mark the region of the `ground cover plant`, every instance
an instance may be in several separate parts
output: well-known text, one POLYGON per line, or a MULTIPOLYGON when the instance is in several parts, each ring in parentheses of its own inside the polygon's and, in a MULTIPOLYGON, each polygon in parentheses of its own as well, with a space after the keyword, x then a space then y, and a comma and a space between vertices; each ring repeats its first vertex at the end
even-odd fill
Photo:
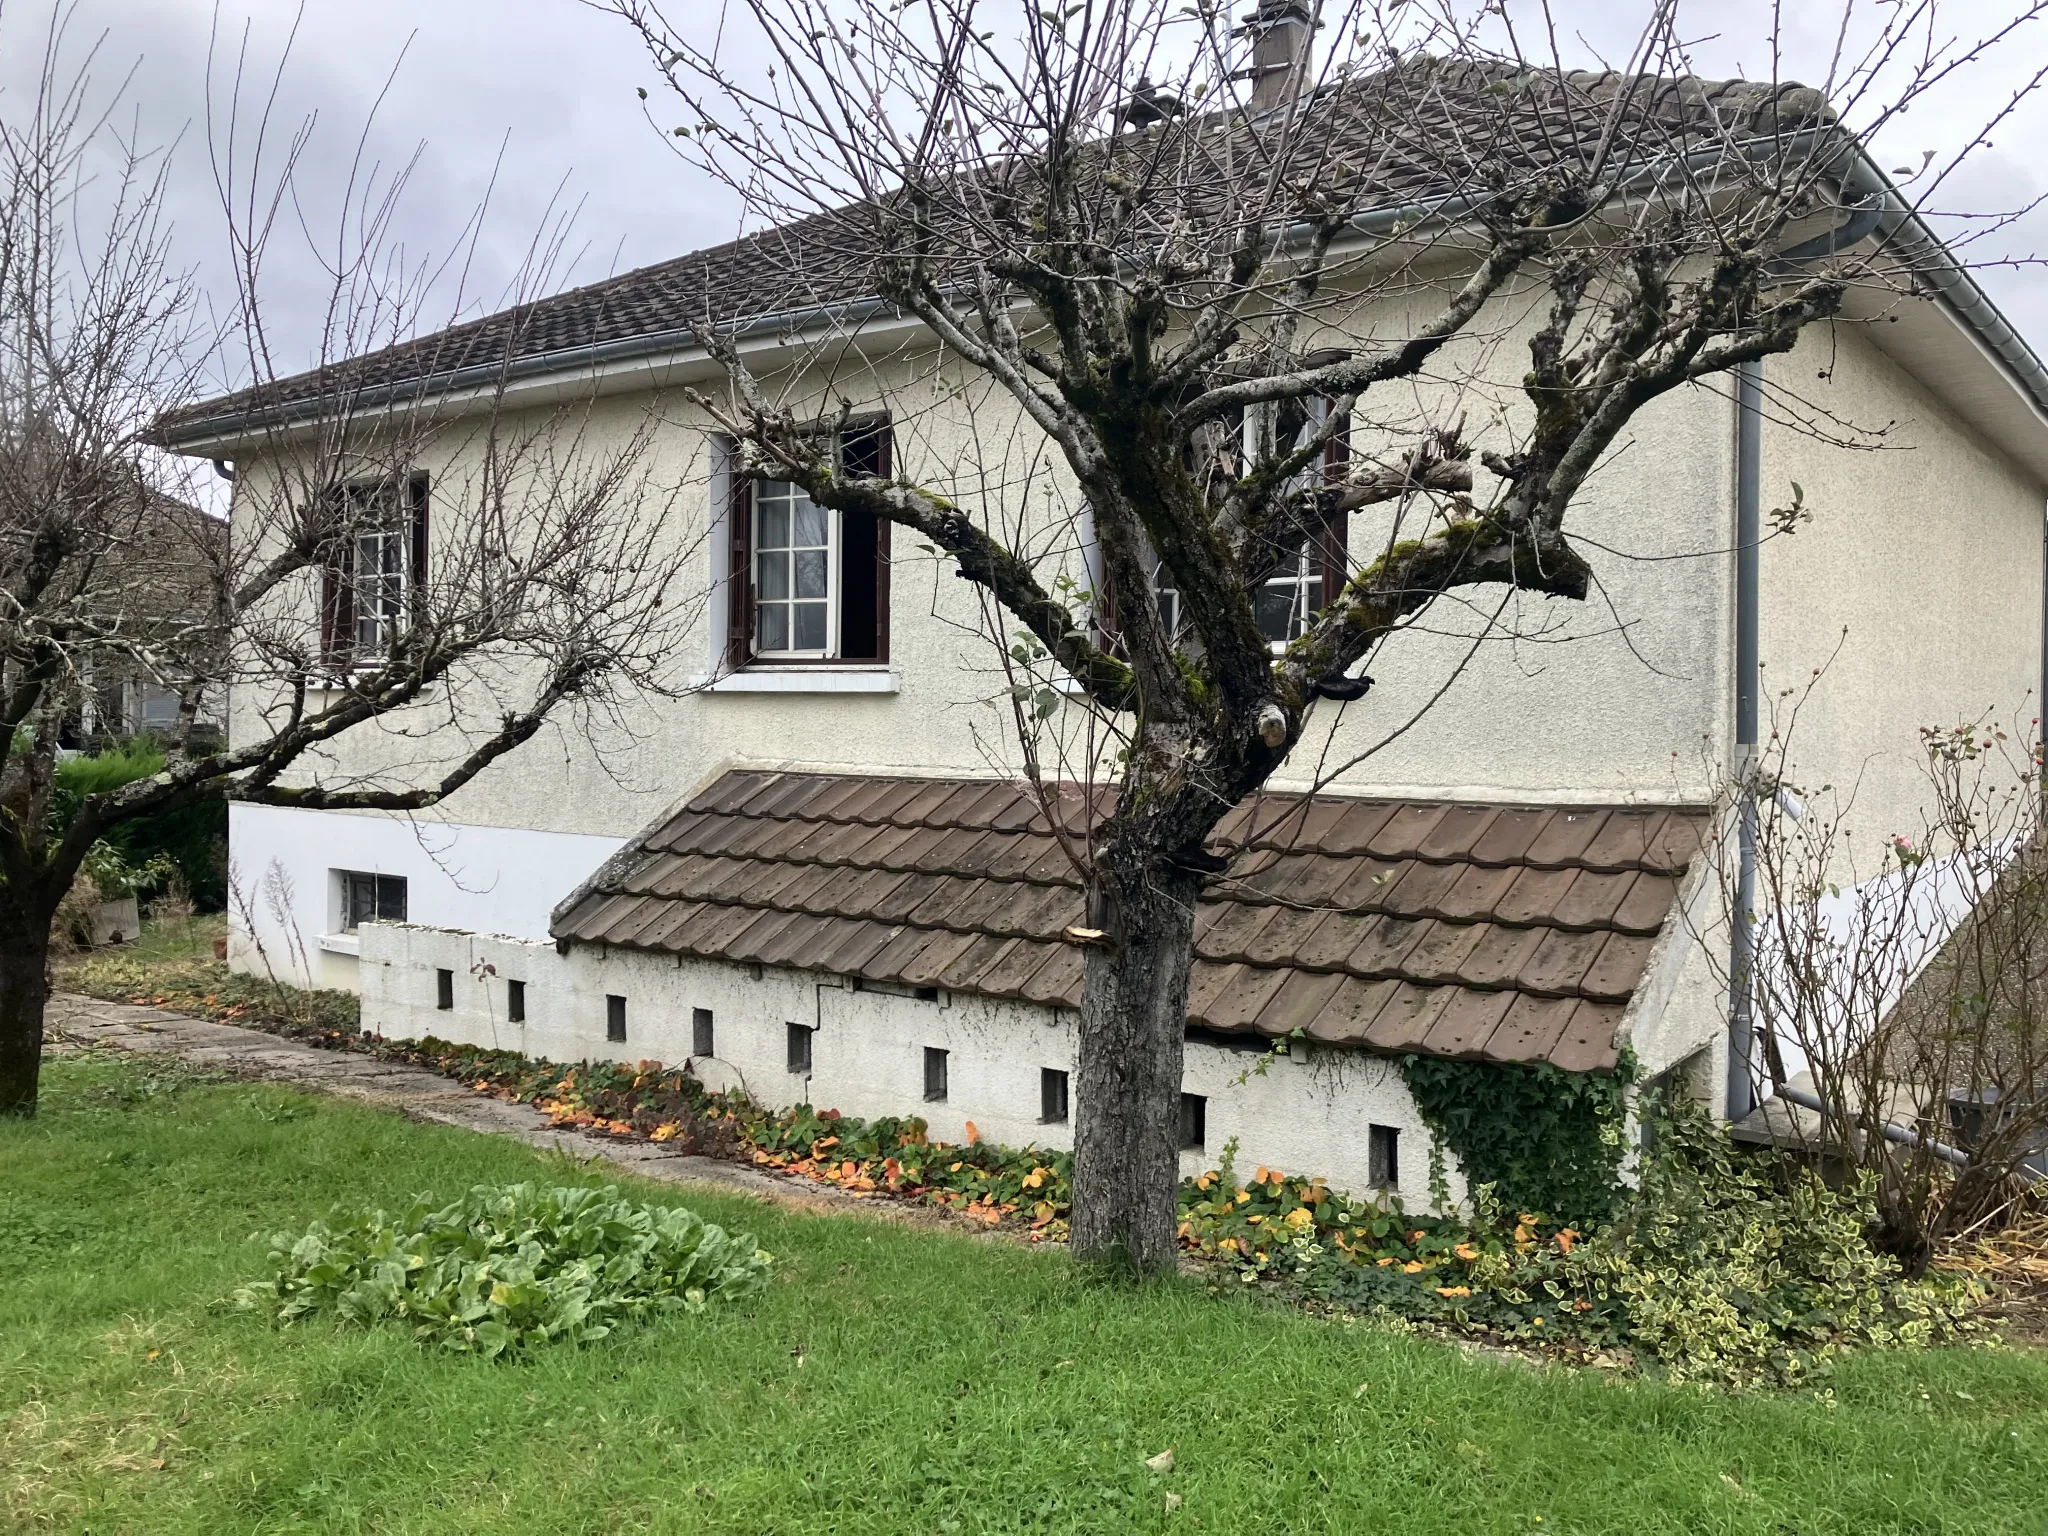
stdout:
POLYGON ((236 1303, 288 1322, 328 1315, 364 1325, 388 1321, 409 1328, 415 1340, 455 1351, 495 1356, 550 1343, 590 1343, 619 1327, 670 1311, 700 1312, 713 1301, 730 1302, 762 1288, 772 1260, 749 1236, 732 1234, 682 1208, 639 1204, 618 1191, 519 1184, 475 1187, 445 1207, 420 1199, 395 1217, 380 1209, 345 1218, 338 1229, 318 1221, 302 1235, 281 1232, 271 1237, 270 1277, 238 1289, 236 1303))
POLYGON ((1440 1533, 2033 1531, 2048 1500, 2048 1361, 2029 1353, 1968 1347, 1863 1354, 1842 1362, 1825 1393, 1737 1395, 1533 1367, 1385 1329, 1258 1303, 1264 1288, 1180 1278, 1135 1285, 1101 1282, 1052 1253, 948 1223, 943 1229, 778 1208, 721 1190, 661 1188, 487 1138, 270 1085, 209 1083, 147 1060, 56 1058, 41 1116, 0 1134, 0 1527, 72 1531, 703 1532, 1290 1531, 1440 1533), (400 1209, 418 1195, 517 1182, 624 1189, 649 1205, 683 1205, 777 1253, 773 1279, 753 1296, 590 1343, 491 1361, 418 1348, 402 1331, 311 1320, 285 1329, 222 1302, 263 1266, 266 1234, 341 1203, 400 1209), (1144 1465, 1171 1447, 1171 1472, 1144 1465))

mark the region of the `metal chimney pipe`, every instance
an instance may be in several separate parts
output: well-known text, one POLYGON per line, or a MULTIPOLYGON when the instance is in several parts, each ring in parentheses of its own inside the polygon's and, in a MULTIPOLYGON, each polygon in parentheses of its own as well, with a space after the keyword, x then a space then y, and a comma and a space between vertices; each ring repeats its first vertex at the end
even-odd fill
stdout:
POLYGON ((1314 0, 1262 0, 1244 19, 1239 32, 1252 38, 1252 61, 1247 74, 1252 83, 1250 108, 1255 115, 1269 112, 1293 101, 1301 92, 1309 73, 1312 36, 1318 25, 1314 0))

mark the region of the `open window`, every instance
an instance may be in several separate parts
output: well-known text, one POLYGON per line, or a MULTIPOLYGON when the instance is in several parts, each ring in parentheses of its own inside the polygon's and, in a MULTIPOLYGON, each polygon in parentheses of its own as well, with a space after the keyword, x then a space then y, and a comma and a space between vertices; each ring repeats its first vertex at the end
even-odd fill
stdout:
MULTIPOLYGON (((1332 495, 1312 534, 1296 546, 1276 551, 1273 567, 1253 595, 1256 622, 1276 653, 1305 632, 1317 613, 1337 598, 1347 578, 1347 517, 1332 495)), ((1252 408, 1236 421, 1234 450, 1219 456, 1218 464, 1230 475, 1242 474, 1243 466, 1264 454, 1267 439, 1291 449, 1307 445, 1326 423, 1333 403, 1321 396, 1252 408)), ((1300 472, 1290 487, 1296 494, 1339 485, 1348 473, 1349 437, 1340 430, 1324 447, 1319 460, 1300 472)), ((1166 631, 1177 636, 1187 622, 1181 598, 1162 562, 1148 556, 1150 593, 1166 631)), ((1099 604, 1098 624, 1113 647, 1115 643, 1115 601, 1111 592, 1099 604)))
MULTIPOLYGON (((867 513, 843 513, 816 505, 801 488, 787 481, 757 481, 735 473, 731 493, 731 537, 728 555, 728 667, 734 671, 751 665, 874 664, 888 661, 889 524, 867 513)), ((885 476, 891 473, 892 442, 886 418, 870 418, 848 426, 835 440, 834 452, 847 474, 885 476)))
POLYGON ((347 484, 332 493, 341 500, 340 530, 323 569, 322 651, 329 669, 339 674, 389 655, 400 635, 418 615, 427 572, 428 480, 423 474, 347 484))

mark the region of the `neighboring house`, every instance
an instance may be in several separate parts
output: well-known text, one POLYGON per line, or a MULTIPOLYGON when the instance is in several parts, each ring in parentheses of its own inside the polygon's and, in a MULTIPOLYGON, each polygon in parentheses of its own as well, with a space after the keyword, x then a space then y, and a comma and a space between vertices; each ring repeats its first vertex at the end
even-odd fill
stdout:
POLYGON ((218 740, 225 729, 228 703, 219 649, 224 637, 219 583, 228 543, 228 523, 174 497, 152 492, 133 525, 103 551, 90 595, 92 605, 111 616, 108 640, 87 658, 86 697, 65 746, 88 748, 142 735, 169 736, 181 729, 187 696, 193 703, 191 727, 196 745, 218 740))
MULTIPOLYGON (((1720 1103, 1729 1002, 1694 926, 1719 913, 1698 852, 1737 746, 1738 506, 1747 493, 1779 505, 1801 484, 1812 522, 1762 548, 1755 636, 1771 682, 1827 673, 1801 724, 1812 778, 1862 782, 1859 812, 1876 836, 1915 819, 1917 727, 1986 709, 2040 713, 2048 375, 1966 275, 1921 239, 1922 295, 1883 315, 1874 295, 1762 368, 1766 384, 1849 420, 1891 426, 1884 451, 1865 453, 1745 413, 1731 387, 1697 388, 1653 405, 1582 497, 1574 520, 1606 601, 1544 609, 1542 634, 1472 648, 1479 621, 1455 605, 1375 658, 1371 709, 1350 709, 1223 830, 1243 845, 1201 914, 1182 1132, 1192 1161, 1237 1140, 1242 1158, 1427 1200, 1428 1136, 1390 1058, 1411 1050, 1600 1070, 1631 1049, 1647 1073, 1688 1072, 1720 1103), (1247 1078, 1248 1052, 1299 1028, 1310 1048, 1247 1078), (1313 797, 1300 794, 1318 760, 1356 763, 1313 797)), ((614 734, 519 752, 423 819, 234 806, 232 852, 245 881, 283 870, 297 906, 260 915, 272 961, 296 926, 316 983, 361 987, 366 1028, 476 1041, 549 1056, 684 1059, 766 1101, 926 1115, 937 1137, 1067 1143, 1081 956, 1061 934, 1080 914, 1078 886, 1043 810, 1021 789, 973 592, 891 530, 822 515, 789 486, 734 484, 725 444, 673 392, 718 375, 687 329, 711 296, 762 368, 799 356, 801 342, 853 330, 887 380, 919 380, 915 328, 879 313, 857 282, 790 278, 833 253, 829 221, 811 221, 581 289, 350 364, 351 409, 362 414, 502 376, 513 406, 596 384, 595 416, 629 425, 664 390, 663 467, 694 485, 696 517, 677 527, 713 600, 698 630, 697 691, 646 706, 614 734), (804 565, 831 573, 819 591, 782 578, 804 565)), ((859 419, 846 450, 971 498, 973 449, 1017 428, 1005 404, 934 390, 928 412, 859 419)), ((242 485, 268 472, 258 451, 275 425, 318 419, 333 378, 321 374, 185 416, 173 435, 181 451, 237 459, 242 485)), ((337 571, 322 609, 331 641, 344 592, 357 625, 396 608, 424 547, 403 522, 464 484, 466 448, 454 437, 403 489, 368 609, 359 572, 337 571)), ((1277 639, 1315 602, 1330 555, 1310 551, 1264 606, 1277 639)), ((1332 532, 1354 559, 1371 557, 1384 530, 1363 514, 1332 532)), ((1078 790, 1053 808, 1073 826, 1091 813, 1078 790)), ((1734 84, 1695 92, 1708 105, 1758 93, 1734 84)))

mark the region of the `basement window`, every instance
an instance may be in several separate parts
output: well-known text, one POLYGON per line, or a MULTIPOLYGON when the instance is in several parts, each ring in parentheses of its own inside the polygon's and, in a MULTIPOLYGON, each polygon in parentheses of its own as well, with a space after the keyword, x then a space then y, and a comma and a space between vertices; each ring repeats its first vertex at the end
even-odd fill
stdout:
POLYGON ((362 922, 371 921, 405 922, 407 918, 407 883, 404 877, 349 871, 335 871, 341 886, 341 932, 354 933, 362 922))
POLYGON ((454 1006, 453 990, 454 986, 453 972, 449 969, 436 969, 436 1007, 438 1011, 451 1011, 454 1006))
POLYGON ((924 1098, 929 1102, 944 1102, 948 1095, 948 1050, 928 1047, 924 1051, 924 1098))
POLYGON ((612 1043, 624 1043, 627 1039, 627 1004, 624 996, 608 994, 606 998, 607 1010, 607 1042, 612 1043))
POLYGON ((1064 1124, 1070 1117, 1069 1094, 1069 1074, 1062 1070, 1046 1068, 1041 1070, 1041 1107, 1040 1122, 1047 1124, 1064 1124))
POLYGON ((813 1028, 791 1021, 787 1026, 787 1068, 790 1073, 809 1076, 813 1068, 813 1028))
POLYGON ((705 1008, 694 1008, 692 1018, 692 1056, 702 1058, 715 1057, 715 1036, 713 1011, 705 1008))
POLYGON ((1374 1124, 1368 1126, 1368 1167, 1370 1184, 1378 1188, 1393 1188, 1399 1185, 1399 1167, 1398 1152, 1399 1132, 1397 1128, 1374 1124))
POLYGON ((1183 1150, 1201 1150, 1206 1144, 1206 1096, 1182 1093, 1180 1097, 1179 1127, 1180 1143, 1183 1150))
POLYGON ((507 1017, 509 1022, 524 1022, 526 1015, 526 1001, 525 984, 523 980, 507 979, 507 1017))

